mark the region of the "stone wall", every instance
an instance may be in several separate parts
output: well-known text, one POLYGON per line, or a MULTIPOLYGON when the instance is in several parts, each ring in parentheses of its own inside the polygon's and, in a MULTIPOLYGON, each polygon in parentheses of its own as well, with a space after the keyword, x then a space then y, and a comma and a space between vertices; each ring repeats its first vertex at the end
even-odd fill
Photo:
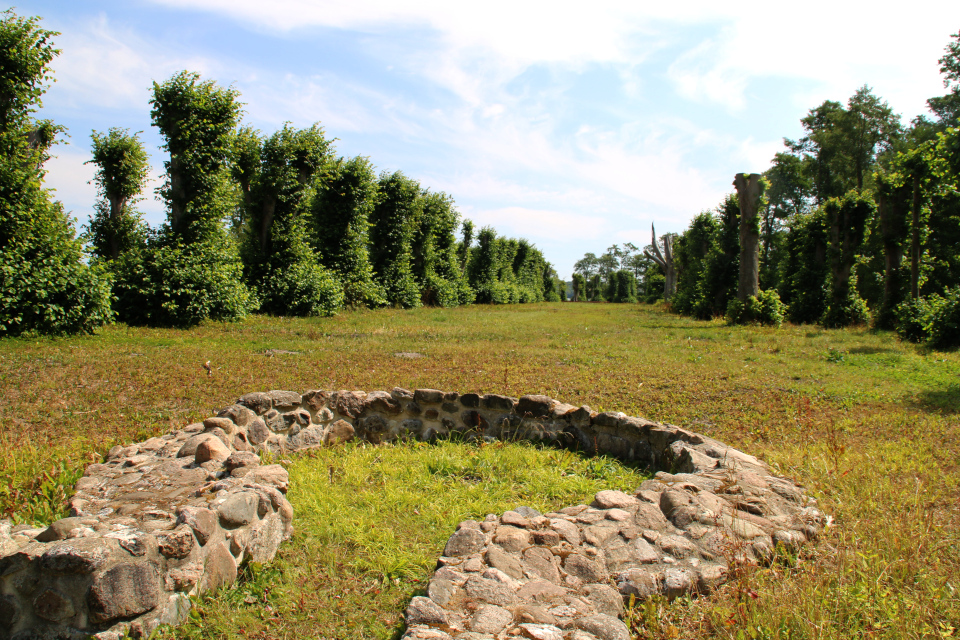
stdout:
POLYGON ((620 617, 625 597, 707 592, 723 582, 733 562, 769 562, 781 548, 793 549, 818 535, 824 516, 793 482, 774 476, 763 462, 717 441, 671 425, 564 404, 544 396, 509 397, 394 388, 391 392, 327 391, 251 393, 201 423, 127 447, 113 447, 105 463, 90 465, 69 502, 70 516, 40 530, 0 520, 0 639, 41 637, 114 639, 125 633, 145 637, 161 623, 179 624, 189 611, 189 595, 234 582, 243 562, 272 560, 281 542, 292 535, 293 509, 285 497, 289 477, 280 465, 262 465, 258 453, 283 454, 360 438, 375 444, 404 438, 427 440, 456 433, 467 439, 520 439, 551 442, 643 464, 661 472, 631 495, 610 491, 599 492, 594 502, 543 515, 527 507, 460 524, 447 543, 425 597, 415 597, 407 610, 407 638, 480 640, 504 637, 575 640, 629 638, 620 617))

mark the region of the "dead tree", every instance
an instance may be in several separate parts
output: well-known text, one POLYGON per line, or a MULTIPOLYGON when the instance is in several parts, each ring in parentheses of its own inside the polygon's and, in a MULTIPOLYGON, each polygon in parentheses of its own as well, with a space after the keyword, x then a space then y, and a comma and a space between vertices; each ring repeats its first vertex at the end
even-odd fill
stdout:
POLYGON ((740 173, 735 176, 734 185, 737 191, 740 209, 739 233, 740 247, 739 265, 738 300, 744 302, 750 296, 756 297, 759 292, 759 253, 760 219, 758 213, 762 187, 760 174, 746 174, 740 173))
POLYGON ((657 239, 654 225, 652 223, 652 242, 653 254, 645 250, 645 255, 659 265, 665 274, 664 293, 664 298, 668 303, 672 298, 676 290, 677 280, 677 274, 672 247, 673 236, 670 234, 660 237, 663 243, 663 251, 661 252, 657 239))

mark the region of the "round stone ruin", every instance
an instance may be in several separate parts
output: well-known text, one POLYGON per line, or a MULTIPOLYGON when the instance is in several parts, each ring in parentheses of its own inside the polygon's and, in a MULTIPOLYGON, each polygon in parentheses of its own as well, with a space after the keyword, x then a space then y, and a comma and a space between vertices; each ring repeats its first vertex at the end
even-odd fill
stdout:
POLYGON ((139 444, 111 448, 104 463, 89 465, 68 502, 70 516, 42 529, 0 521, 0 639, 148 637, 160 624, 180 624, 189 612, 191 595, 233 583, 245 562, 268 563, 293 532, 293 507, 287 499, 288 473, 278 464, 261 464, 260 453, 285 454, 359 439, 375 444, 404 439, 428 440, 458 435, 464 439, 543 441, 644 465, 657 473, 633 492, 600 491, 591 502, 543 514, 527 506, 459 524, 444 547, 424 596, 413 597, 406 611, 406 639, 485 640, 520 637, 541 640, 630 640, 622 616, 627 600, 710 593, 726 580, 735 564, 765 564, 819 536, 825 517, 796 483, 773 474, 766 463, 715 440, 678 427, 613 412, 600 413, 539 395, 520 397, 395 388, 391 391, 276 391, 246 394, 211 418, 139 444))

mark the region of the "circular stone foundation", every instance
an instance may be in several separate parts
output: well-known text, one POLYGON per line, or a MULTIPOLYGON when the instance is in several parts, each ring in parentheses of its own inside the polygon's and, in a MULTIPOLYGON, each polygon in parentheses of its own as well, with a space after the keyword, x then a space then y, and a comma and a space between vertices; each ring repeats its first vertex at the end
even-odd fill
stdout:
POLYGON ((448 540, 424 596, 413 598, 406 612, 406 639, 467 640, 519 637, 549 640, 630 640, 621 616, 626 599, 708 593, 724 582, 734 563, 770 563, 783 549, 791 552, 819 535, 825 517, 796 483, 773 474, 764 462, 713 439, 673 426, 613 412, 600 413, 535 394, 521 397, 394 388, 390 391, 274 391, 246 394, 213 417, 163 436, 110 451, 104 464, 90 464, 69 501, 70 516, 40 530, 0 522, 0 640, 40 636, 118 639, 125 633, 146 637, 160 624, 180 624, 189 612, 189 595, 236 581, 238 568, 248 561, 269 562, 293 530, 293 507, 285 497, 289 479, 281 465, 262 465, 258 453, 287 453, 359 439, 376 444, 403 439, 429 440, 444 437, 545 442, 644 465, 657 473, 634 492, 600 491, 591 503, 544 514, 526 507, 459 524, 448 540))

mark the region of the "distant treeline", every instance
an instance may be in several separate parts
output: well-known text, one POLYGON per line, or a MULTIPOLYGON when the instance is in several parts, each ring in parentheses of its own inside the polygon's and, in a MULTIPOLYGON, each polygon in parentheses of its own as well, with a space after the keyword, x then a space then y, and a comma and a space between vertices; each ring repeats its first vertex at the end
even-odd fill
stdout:
POLYGON ((149 158, 138 135, 116 127, 91 136, 99 200, 85 233, 78 239, 65 213, 42 186, 44 164, 61 126, 32 117, 51 77, 49 63, 58 53, 51 40, 58 34, 40 28, 38 18, 21 18, 8 9, 0 25, 0 147, 0 335, 84 332, 115 319, 134 324, 188 326, 206 319, 233 320, 255 310, 280 315, 332 315, 345 306, 453 306, 477 302, 498 304, 561 300, 565 287, 541 252, 528 241, 502 238, 489 226, 476 231, 471 221, 462 220, 450 195, 431 191, 401 172, 377 174, 367 157, 341 158, 318 124, 300 130, 288 124, 268 136, 243 125, 238 92, 185 71, 153 86, 150 117, 165 139, 164 185, 157 191, 167 206, 167 221, 158 228, 148 228, 136 206, 147 184, 149 158))
POLYGON ((575 265, 574 288, 579 299, 633 301, 621 292, 637 288, 648 301, 665 295, 674 311, 703 319, 724 316, 735 322, 744 320, 777 323, 784 319, 833 327, 862 324, 898 330, 904 338, 939 345, 960 344, 960 34, 956 33, 939 62, 948 94, 928 99, 931 116, 919 115, 906 127, 887 104, 863 86, 844 104, 826 100, 801 120, 806 135, 797 141, 785 139, 785 150, 775 155, 771 167, 762 174, 754 214, 745 221, 737 192, 729 195, 713 210, 699 213, 684 232, 661 238, 669 264, 660 265, 654 254, 661 246, 648 245, 643 253, 635 245, 613 246, 604 256, 587 255, 575 265), (738 296, 743 255, 757 262, 758 292, 751 298, 738 296), (756 237, 755 256, 743 240, 756 237), (619 284, 631 275, 634 283, 619 284))

